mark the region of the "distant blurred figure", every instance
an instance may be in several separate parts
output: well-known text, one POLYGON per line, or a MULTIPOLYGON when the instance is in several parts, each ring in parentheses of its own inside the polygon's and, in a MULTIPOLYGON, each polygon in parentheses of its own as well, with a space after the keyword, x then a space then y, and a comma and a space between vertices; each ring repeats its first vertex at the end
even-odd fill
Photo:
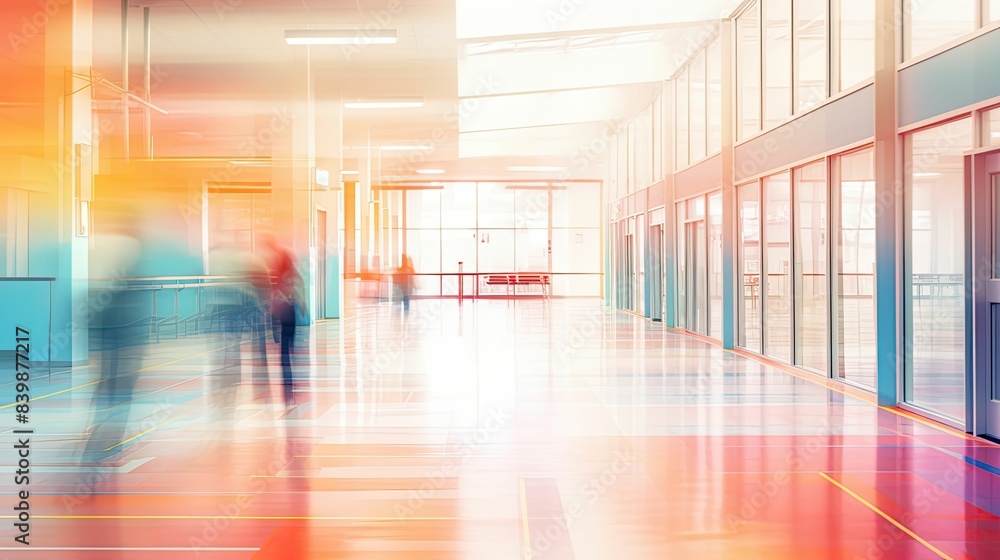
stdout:
POLYGON ((265 238, 265 243, 270 251, 270 267, 272 291, 271 302, 272 321, 276 334, 276 339, 280 341, 281 361, 285 403, 289 405, 293 404, 293 379, 291 365, 291 354, 294 348, 294 341, 296 330, 297 316, 302 313, 305 300, 304 293, 304 282, 296 266, 294 252, 278 244, 274 237, 265 238))
POLYGON ((142 291, 129 288, 128 279, 136 277, 142 248, 139 238, 138 217, 133 209, 122 204, 101 216, 107 218, 101 233, 94 236, 94 249, 89 258, 90 274, 88 312, 90 316, 90 342, 95 358, 94 369, 100 375, 93 397, 94 416, 84 454, 84 462, 100 462, 107 459, 125 439, 133 393, 139 374, 144 347, 148 342, 151 308, 142 291))
POLYGON ((396 283, 401 293, 404 312, 409 309, 409 299, 413 290, 413 278, 415 272, 412 259, 409 255, 403 253, 401 266, 396 271, 394 277, 396 283))
POLYGON ((212 391, 218 412, 228 416, 235 410, 237 394, 243 371, 242 346, 245 334, 249 335, 255 355, 253 361, 255 365, 260 361, 266 364, 265 335, 261 332, 263 320, 258 294, 258 286, 263 280, 255 278, 259 268, 250 252, 231 243, 222 243, 209 252, 209 270, 212 275, 226 277, 213 288, 211 308, 215 329, 220 334, 221 358, 221 368, 212 373, 212 391))

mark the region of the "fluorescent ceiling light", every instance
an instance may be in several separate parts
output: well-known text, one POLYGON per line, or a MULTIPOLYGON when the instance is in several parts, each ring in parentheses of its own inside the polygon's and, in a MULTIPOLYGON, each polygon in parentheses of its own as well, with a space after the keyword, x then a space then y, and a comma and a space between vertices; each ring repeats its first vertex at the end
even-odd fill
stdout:
POLYGON ((436 169, 420 169, 415 171, 419 174, 434 175, 437 174, 444 174, 446 170, 436 169))
POLYGON ((254 166, 265 166, 270 165, 270 160, 257 161, 251 160, 233 160, 228 162, 233 165, 254 166))
POLYGON ((507 167, 507 171, 516 172, 555 172, 566 171, 567 167, 551 166, 511 166, 507 167))
POLYGON ((991 132, 991 137, 996 138, 1000 138, 1000 132, 991 132))
POLYGON ((423 100, 401 99, 396 100, 370 101, 346 102, 344 107, 350 109, 377 109, 400 108, 419 108, 424 106, 423 100))
POLYGON ((382 44, 395 44, 397 41, 396 30, 363 31, 359 30, 285 30, 285 42, 290 45, 359 45, 382 44))
POLYGON ((434 148, 431 146, 407 145, 390 145, 386 146, 380 146, 379 149, 387 151, 400 151, 421 150, 428 151, 434 148))
POLYGON ((358 175, 359 172, 355 170, 342 170, 340 175, 358 175))
POLYGON ((913 177, 918 178, 939 177, 941 173, 925 172, 917 172, 913 174, 913 177))

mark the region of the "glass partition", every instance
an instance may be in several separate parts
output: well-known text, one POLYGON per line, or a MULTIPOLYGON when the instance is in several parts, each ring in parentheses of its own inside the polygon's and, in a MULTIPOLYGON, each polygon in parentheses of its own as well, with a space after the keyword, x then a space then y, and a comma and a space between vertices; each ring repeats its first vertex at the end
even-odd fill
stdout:
POLYGON ((905 0, 904 11, 904 60, 926 53, 959 37, 975 30, 977 12, 980 0, 905 0))
POLYGON ((838 157, 838 184, 834 192, 837 198, 834 208, 838 239, 835 281, 837 298, 834 319, 834 330, 838 377, 871 388, 875 388, 877 348, 875 334, 875 273, 876 255, 875 246, 876 206, 873 150, 869 149, 838 157))
POLYGON ((796 64, 796 112, 800 113, 820 103, 827 98, 827 4, 827 0, 795 0, 796 64))
POLYGON ((763 185, 764 193, 764 211, 763 215, 766 219, 763 241, 765 245, 764 260, 766 270, 765 285, 764 350, 767 356, 786 362, 792 362, 792 314, 791 217, 791 203, 790 174, 786 172, 765 178, 763 185))
POLYGON ((748 350, 761 353, 761 273, 759 187, 756 182, 738 187, 739 251, 739 269, 742 281, 740 295, 741 303, 739 317, 739 345, 748 350))
POLYGON ((874 74, 875 40, 875 4, 869 0, 831 0, 836 4, 835 13, 840 15, 835 21, 834 29, 837 36, 835 56, 837 63, 833 68, 837 73, 835 85, 837 91, 844 91, 873 78, 874 74))
POLYGON ((763 65, 764 95, 764 130, 769 129, 783 122, 791 115, 792 45, 791 10, 791 0, 768 0, 764 5, 763 27, 764 31, 763 65))
POLYGON ((676 79, 675 84, 675 155, 676 169, 686 167, 690 161, 689 156, 689 99, 688 72, 686 68, 676 79))
MULTIPOLYGON (((486 276, 521 273, 548 274, 550 284, 543 289, 548 295, 597 297, 601 295, 602 267, 600 224, 601 185, 597 183, 570 183, 548 186, 536 183, 461 182, 444 184, 440 188, 412 187, 383 193, 398 192, 405 205, 401 251, 412 256, 416 273, 415 296, 456 296, 459 292, 458 273, 466 275, 462 281, 464 297, 508 294, 507 286, 502 290, 486 283, 486 276)), ((543 294, 541 285, 518 286, 517 293, 543 294)), ((388 275, 395 267, 385 262, 381 272, 388 275)))
POLYGON ((795 198, 795 268, 796 272, 795 293, 796 312, 795 331, 797 364, 819 372, 828 372, 828 278, 827 274, 829 249, 827 219, 828 212, 826 167, 825 162, 819 162, 794 170, 795 198))
POLYGON ((965 344, 965 264, 964 153, 973 147, 971 117, 911 134, 905 137, 907 195, 906 228, 908 235, 906 255, 908 287, 906 291, 906 340, 905 401, 934 410, 957 420, 965 420, 965 344))
POLYGON ((706 58, 704 54, 699 54, 692 62, 689 67, 690 152, 690 162, 694 163, 706 157, 707 128, 706 101, 706 58))
POLYGON ((736 84, 738 101, 737 114, 737 135, 740 140, 748 138, 759 132, 761 127, 760 116, 761 95, 760 88, 760 70, 761 50, 759 12, 759 7, 755 4, 738 17, 736 24, 737 40, 736 69, 736 84))

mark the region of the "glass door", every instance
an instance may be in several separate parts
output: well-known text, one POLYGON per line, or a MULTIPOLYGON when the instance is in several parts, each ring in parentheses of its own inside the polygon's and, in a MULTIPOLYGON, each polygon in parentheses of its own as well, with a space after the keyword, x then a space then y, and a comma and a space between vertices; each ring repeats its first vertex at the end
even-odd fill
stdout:
POLYGON ((704 219, 687 222, 685 235, 687 264, 686 269, 687 299, 686 303, 687 315, 687 330, 701 334, 707 334, 707 303, 706 299, 707 275, 706 225, 704 219))
POLYGON ((649 228, 649 249, 648 253, 650 282, 650 302, 649 315, 652 321, 663 322, 663 301, 664 293, 662 255, 663 225, 654 225, 649 228))
POLYGON ((971 176, 972 202, 972 244, 974 269, 973 282, 972 313, 975 342, 973 346, 973 397, 977 405, 972 420, 974 433, 1000 438, 1000 152, 970 156, 974 159, 971 176))

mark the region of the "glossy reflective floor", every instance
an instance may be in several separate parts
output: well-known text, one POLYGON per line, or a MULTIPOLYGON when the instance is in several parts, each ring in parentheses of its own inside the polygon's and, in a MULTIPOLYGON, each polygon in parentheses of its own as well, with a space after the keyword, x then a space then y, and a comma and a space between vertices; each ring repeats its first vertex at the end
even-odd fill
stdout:
MULTIPOLYGON (((405 315, 398 305, 374 305, 358 310, 355 318, 323 323, 301 333, 293 404, 285 405, 279 386, 251 382, 264 371, 246 343, 243 383, 219 385, 219 339, 163 341, 146 349, 130 398, 108 406, 122 423, 119 442, 106 446, 102 462, 82 463, 84 441, 96 416, 94 390, 102 384, 88 368, 34 376, 30 548, 12 542, 13 452, 0 455, 6 524, 0 557, 54 559, 209 559, 462 558, 471 559, 796 558, 1000 558, 1000 447, 909 416, 875 407, 863 393, 777 370, 626 314, 608 312, 595 300, 443 302, 417 299, 405 315)), ((278 359, 270 347, 270 380, 280 379, 278 359)), ((4 403, 12 403, 12 386, 3 386, 4 403)), ((1 410, 13 426, 12 405, 1 410)))

